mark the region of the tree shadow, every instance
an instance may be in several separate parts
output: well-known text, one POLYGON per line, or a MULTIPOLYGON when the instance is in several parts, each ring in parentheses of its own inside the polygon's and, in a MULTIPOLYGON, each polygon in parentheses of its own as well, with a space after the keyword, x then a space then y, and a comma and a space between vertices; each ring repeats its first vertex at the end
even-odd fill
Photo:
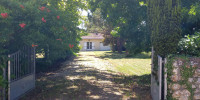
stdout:
POLYGON ((150 95, 150 75, 134 76, 129 76, 119 75, 113 72, 107 72, 93 68, 84 66, 71 66, 63 69, 57 72, 56 71, 38 78, 36 84, 36 88, 32 91, 20 99, 21 100, 57 100, 55 99, 62 100, 89 100, 93 99, 102 100, 119 100, 123 99, 132 100, 151 100, 150 95))
POLYGON ((144 74, 146 75, 139 76, 135 75, 129 76, 122 76, 124 75, 117 77, 114 78, 114 82, 118 83, 119 84, 124 84, 126 86, 131 87, 133 92, 135 92, 139 100, 151 100, 150 92, 151 80, 151 75, 149 74, 144 74))

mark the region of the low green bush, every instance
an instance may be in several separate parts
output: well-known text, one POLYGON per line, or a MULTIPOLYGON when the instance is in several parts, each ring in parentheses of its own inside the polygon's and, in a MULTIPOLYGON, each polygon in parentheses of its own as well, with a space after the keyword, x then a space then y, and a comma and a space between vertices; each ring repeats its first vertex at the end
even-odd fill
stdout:
POLYGON ((178 45, 178 54, 181 54, 193 56, 200 56, 200 32, 197 32, 193 35, 188 35, 184 37, 186 38, 182 38, 178 45))

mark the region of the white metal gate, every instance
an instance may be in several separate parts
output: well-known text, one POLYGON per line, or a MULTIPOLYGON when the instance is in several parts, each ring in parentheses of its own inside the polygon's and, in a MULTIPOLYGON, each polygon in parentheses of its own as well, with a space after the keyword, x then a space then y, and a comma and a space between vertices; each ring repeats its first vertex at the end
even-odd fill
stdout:
MULTIPOLYGON (((157 78, 156 80, 156 76, 152 74, 154 73, 152 72, 151 73, 151 95, 153 100, 161 100, 165 99, 166 100, 167 90, 167 73, 166 75, 167 68, 164 67, 164 63, 165 65, 167 61, 165 57, 164 61, 163 58, 159 56, 158 57, 158 71, 156 72, 157 78)), ((154 51, 152 47, 152 61, 151 70, 153 71, 154 67, 153 63, 153 59, 155 55, 154 56, 154 51)))
POLYGON ((15 53, 9 55, 7 56, 11 59, 8 62, 8 71, 7 69, 8 77, 8 100, 15 100, 19 98, 22 95, 31 89, 33 89, 35 86, 35 48, 29 47, 24 47, 23 49, 18 51, 15 53))

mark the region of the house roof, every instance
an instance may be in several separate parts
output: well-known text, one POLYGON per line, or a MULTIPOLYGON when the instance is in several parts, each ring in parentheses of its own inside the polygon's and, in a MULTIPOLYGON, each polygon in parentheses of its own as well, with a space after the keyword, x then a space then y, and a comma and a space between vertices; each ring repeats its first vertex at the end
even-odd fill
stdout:
POLYGON ((80 38, 85 39, 104 39, 103 34, 99 33, 90 33, 86 36, 83 36, 80 38))

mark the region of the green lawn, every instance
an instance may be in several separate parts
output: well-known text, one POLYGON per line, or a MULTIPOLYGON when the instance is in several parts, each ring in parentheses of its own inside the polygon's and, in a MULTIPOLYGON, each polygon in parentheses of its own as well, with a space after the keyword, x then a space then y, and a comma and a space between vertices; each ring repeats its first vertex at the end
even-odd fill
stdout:
POLYGON ((131 93, 136 93, 137 97, 138 100, 152 100, 150 94, 151 76, 151 68, 150 63, 151 65, 151 59, 150 57, 151 53, 146 53, 144 52, 140 54, 135 55, 131 57, 126 57, 126 54, 124 53, 120 54, 116 52, 117 53, 114 53, 110 51, 95 51, 95 56, 100 58, 104 61, 107 61, 112 64, 113 69, 106 69, 109 71, 114 72, 112 71, 117 72, 121 74, 122 75, 118 77, 114 77, 114 82, 121 84, 123 84, 134 90, 127 92, 127 95, 134 95, 131 93))
POLYGON ((150 65, 151 61, 150 54, 152 53, 146 53, 144 52, 140 54, 130 57, 126 57, 125 53, 120 54, 118 53, 113 53, 109 51, 95 51, 95 56, 98 57, 102 58, 102 59, 107 61, 113 65, 114 69, 114 71, 121 73, 125 75, 132 75, 130 76, 134 75, 139 76, 147 74, 150 74, 151 72, 151 67, 150 65))

